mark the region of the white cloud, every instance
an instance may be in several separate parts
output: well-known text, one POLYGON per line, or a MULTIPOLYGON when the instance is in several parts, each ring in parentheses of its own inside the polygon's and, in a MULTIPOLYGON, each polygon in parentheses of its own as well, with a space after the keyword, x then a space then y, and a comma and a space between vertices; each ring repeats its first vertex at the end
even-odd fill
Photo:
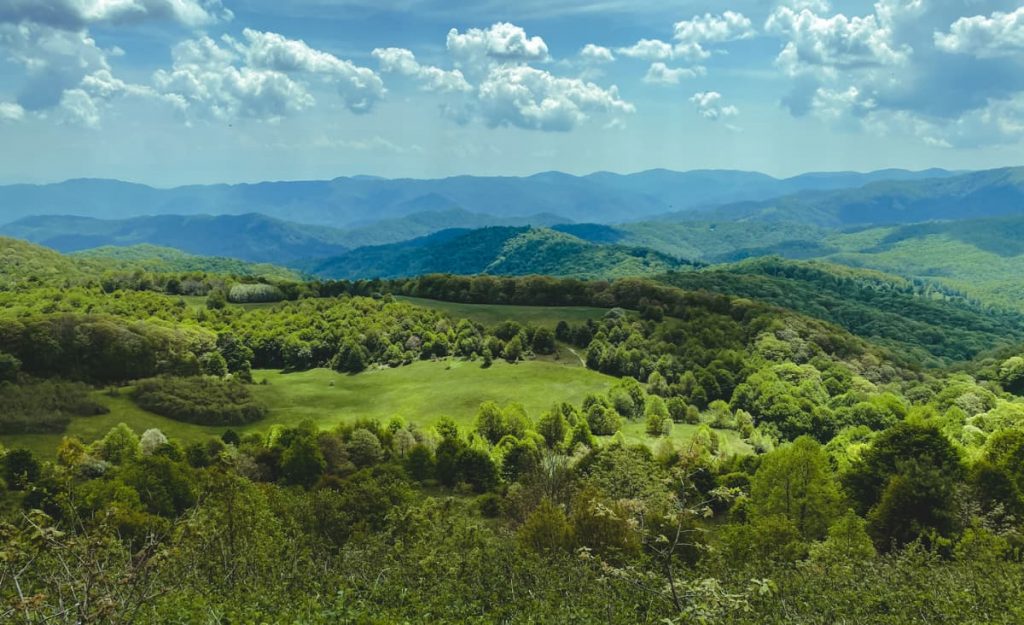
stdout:
POLYGON ((336 84, 339 93, 351 111, 357 113, 369 112, 385 92, 383 81, 377 74, 368 68, 360 67, 349 61, 340 59, 329 53, 314 49, 301 40, 293 40, 276 33, 258 31, 246 28, 242 33, 248 43, 231 42, 250 68, 274 71, 290 76, 296 74, 316 75, 336 84))
POLYGON ((165 94, 178 97, 185 107, 186 112, 222 119, 230 119, 241 116, 268 119, 274 119, 312 107, 316 101, 306 88, 282 72, 235 65, 238 56, 230 49, 221 47, 211 38, 204 36, 198 39, 182 41, 172 49, 173 67, 169 70, 158 70, 153 77, 157 90, 165 94))
POLYGON ((702 16, 696 16, 690 20, 680 21, 675 24, 674 39, 682 44, 693 44, 700 45, 708 43, 721 43, 753 37, 755 33, 751 20, 742 14, 734 11, 726 11, 718 16, 709 13, 702 16))
POLYGON ((222 119, 230 119, 238 116, 272 120, 310 108, 316 104, 309 82, 315 79, 336 88, 346 107, 355 114, 369 112, 385 93, 383 82, 373 71, 312 48, 302 41, 288 39, 278 34, 245 29, 244 42, 225 36, 223 47, 207 36, 181 42, 172 49, 173 64, 171 70, 157 70, 153 79, 158 91, 182 103, 185 110, 222 119))
POLYGON ((573 78, 556 77, 548 72, 527 66, 513 65, 496 68, 478 88, 478 98, 481 117, 491 127, 512 126, 528 129, 554 131, 567 131, 587 120, 590 113, 633 113, 635 109, 633 105, 621 99, 615 87, 605 89, 593 83, 573 78))
POLYGON ((79 30, 91 24, 102 23, 127 23, 151 20, 163 20, 172 21, 191 27, 201 27, 232 18, 232 13, 224 8, 219 0, 4 0, 0 5, 0 22, 17 23, 30 22, 67 30, 79 30))
POLYGON ((642 39, 633 45, 628 47, 617 48, 617 52, 627 57, 650 61, 663 61, 672 59, 674 53, 672 45, 663 41, 655 39, 642 39))
POLYGON ((1011 13, 995 12, 989 17, 981 16, 963 17, 954 22, 947 33, 938 32, 934 34, 935 45, 946 53, 969 54, 982 58, 990 58, 1006 56, 1019 56, 1024 54, 1024 6, 1011 13))
POLYGON ((21 121, 24 117, 25 111, 19 104, 11 102, 0 102, 0 121, 21 121))
POLYGON ((589 43, 584 46, 580 52, 580 57, 588 62, 599 63, 606 63, 613 62, 615 58, 612 52, 609 48, 589 43))
POLYGON ((699 115, 705 118, 713 121, 721 119, 734 117, 739 114, 739 109, 732 105, 727 105, 723 106, 721 103, 722 97, 720 93, 713 91, 695 93, 689 100, 695 104, 699 115))
POLYGON ((875 15, 848 17, 843 14, 838 14, 831 17, 823 17, 806 8, 798 11, 788 7, 779 7, 770 16, 765 25, 765 31, 788 39, 776 62, 791 75, 814 72, 834 73, 837 69, 852 69, 864 67, 898 65, 906 62, 913 50, 907 46, 899 46, 893 43, 893 33, 889 24, 881 22, 875 15))
POLYGON ((1024 10, 1011 0, 971 0, 967 3, 920 0, 875 0, 872 13, 852 18, 842 14, 823 16, 811 1, 798 10, 794 1, 776 9, 766 23, 766 32, 783 40, 776 64, 794 79, 791 91, 782 101, 795 116, 810 114, 843 128, 863 130, 885 136, 904 134, 932 146, 986 145, 1020 142, 1020 104, 1024 97, 1024 10), (981 15, 963 16, 963 10, 968 5, 981 15))
POLYGON ((113 76, 108 58, 120 51, 101 49, 85 30, 64 30, 41 24, 28 22, 20 24, 0 24, 0 54, 9 61, 24 66, 25 72, 16 104, 22 118, 27 114, 45 114, 51 111, 58 112, 57 119, 93 127, 98 126, 102 110, 108 102, 119 96, 127 95, 148 97, 156 95, 151 89, 127 83, 113 76))
POLYGON ((674 44, 657 39, 642 39, 635 44, 618 50, 622 54, 629 57, 652 61, 680 60, 699 61, 710 57, 711 52, 704 47, 708 44, 719 44, 753 37, 756 33, 750 19, 738 12, 727 11, 720 15, 707 14, 675 23, 674 28, 674 44))
POLYGON ((474 90, 459 69, 447 71, 437 67, 421 65, 416 59, 412 51, 401 48, 378 48, 372 51, 373 56, 379 60, 382 71, 391 72, 418 79, 426 90, 446 92, 466 92, 474 90))
MULTIPOLYGON (((452 28, 447 37, 447 50, 455 69, 450 70, 421 64, 412 51, 402 48, 379 48, 373 51, 383 71, 407 76, 419 80, 425 89, 445 93, 441 112, 456 123, 467 124, 477 121, 491 127, 509 127, 545 131, 568 131, 596 115, 617 115, 635 112, 634 106, 621 98, 615 86, 603 87, 582 77, 565 77, 531 65, 550 61, 547 44, 540 37, 528 35, 521 27, 507 23, 497 23, 486 29, 469 29, 464 34, 452 28)), ((581 55, 590 62, 614 60, 611 51, 594 45, 583 47, 581 55)), ((551 64, 552 68, 574 68, 574 63, 551 64)), ((596 71, 591 67, 583 75, 596 71)))
POLYGON ((470 28, 464 34, 453 28, 448 32, 446 44, 447 49, 456 61, 458 67, 478 70, 496 63, 526 63, 548 60, 548 47, 542 38, 538 36, 529 37, 522 28, 511 23, 499 22, 486 29, 470 28))
POLYGON ((643 79, 644 83, 655 84, 663 84, 667 85, 678 84, 682 78, 693 78, 707 74, 706 70, 703 66, 698 66, 691 68, 671 68, 662 62, 654 62, 649 68, 643 79))

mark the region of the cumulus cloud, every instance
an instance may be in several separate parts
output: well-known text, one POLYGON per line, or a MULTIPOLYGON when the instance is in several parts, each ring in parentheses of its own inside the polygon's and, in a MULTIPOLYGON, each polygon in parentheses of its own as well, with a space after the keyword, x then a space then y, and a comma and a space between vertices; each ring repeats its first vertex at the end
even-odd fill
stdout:
POLYGON ((715 121, 724 118, 730 118, 739 115, 739 109, 732 105, 721 105, 722 96, 720 93, 713 91, 695 93, 689 100, 695 104, 699 115, 709 120, 715 121))
POLYGON ((982 58, 1024 55, 1024 6, 1011 13, 995 12, 988 17, 981 15, 961 18, 954 22, 946 33, 938 32, 934 34, 935 46, 948 53, 969 54, 982 58))
POLYGON ((203 27, 218 21, 232 19, 232 13, 224 8, 219 0, 5 0, 0 5, 0 22, 17 23, 30 22, 66 30, 80 30, 91 24, 107 22, 120 24, 150 20, 165 20, 172 21, 191 27, 203 27))
POLYGON ((590 43, 584 46, 580 52, 580 57, 586 61, 594 63, 606 63, 613 62, 615 58, 612 52, 609 48, 590 43))
POLYGON ((635 44, 618 50, 623 55, 650 61, 681 60, 697 61, 710 57, 711 52, 704 47, 710 44, 719 44, 752 37, 756 34, 750 19, 740 13, 727 11, 720 15, 707 14, 675 23, 674 28, 674 44, 656 39, 642 39, 635 44))
POLYGON ((168 21, 196 28, 232 18, 231 12, 223 8, 219 0, 4 0, 0 5, 0 55, 8 61, 25 67, 24 79, 18 87, 17 104, 21 120, 28 114, 48 115, 52 110, 55 119, 95 127, 99 125, 103 110, 112 99, 124 95, 160 98, 152 88, 127 83, 113 76, 108 58, 124 53, 117 48, 102 49, 87 30, 92 25, 125 25, 150 20, 168 21))
POLYGON ((796 116, 809 114, 847 128, 858 128, 884 135, 904 133, 932 146, 971 145, 971 132, 977 145, 1019 142, 1020 102, 1024 93, 1024 38, 1020 35, 1023 11, 1014 0, 972 0, 970 6, 980 15, 964 16, 964 3, 917 0, 875 0, 870 13, 854 16, 831 12, 827 4, 817 7, 811 1, 799 8, 793 0, 773 11, 765 26, 766 33, 782 40, 776 64, 793 79, 791 91, 782 102, 796 116))
POLYGON ((420 81, 424 89, 430 91, 453 92, 467 92, 473 89, 459 69, 449 71, 433 66, 422 65, 417 61, 413 52, 407 49, 399 48, 376 48, 371 54, 380 61, 381 70, 385 72, 394 73, 414 78, 420 81))
POLYGON ((27 22, 20 24, 0 24, 0 53, 7 61, 23 66, 25 74, 16 99, 17 115, 7 115, 8 120, 24 119, 30 114, 44 115, 55 111, 56 119, 93 127, 98 126, 102 110, 114 98, 124 95, 150 97, 157 95, 151 89, 127 83, 113 76, 109 62, 109 56, 119 54, 118 50, 104 50, 83 30, 64 30, 41 24, 27 22))
POLYGON ((605 90, 593 83, 573 78, 556 77, 548 72, 527 66, 503 66, 492 71, 478 89, 480 110, 486 123, 491 126, 515 126, 527 129, 555 131, 568 131, 587 119, 589 113, 633 113, 635 109, 633 105, 621 99, 615 86, 605 90))
POLYGON ((681 44, 689 44, 700 45, 710 43, 723 43, 753 37, 755 33, 751 20, 742 14, 734 11, 726 11, 722 14, 717 16, 709 13, 702 16, 696 16, 692 19, 678 22, 674 25, 674 39, 681 44))
POLYGON ((667 60, 672 59, 674 54, 674 50, 672 45, 663 41, 655 39, 642 39, 631 46, 618 48, 617 52, 622 55, 627 57, 650 61, 667 60))
POLYGON ((303 41, 289 39, 278 34, 247 29, 243 32, 244 42, 225 35, 219 43, 207 36, 181 42, 172 49, 172 69, 156 71, 153 78, 157 91, 177 102, 184 111, 221 119, 244 117, 273 120, 310 108, 317 103, 311 91, 313 80, 334 87, 349 110, 355 113, 367 113, 385 94, 383 80, 371 70, 310 47, 303 41))
POLYGON ((0 120, 5 121, 19 121, 24 118, 25 111, 19 104, 12 102, 0 102, 0 120))
POLYGON ((540 36, 529 37, 523 28, 510 23, 499 22, 486 29, 472 28, 463 33, 454 28, 449 31, 446 43, 447 49, 455 60, 457 66, 475 69, 495 64, 524 63, 548 60, 548 46, 540 36))
POLYGON ((671 68, 662 62, 652 63, 643 79, 644 83, 669 85, 678 84, 682 78, 694 78, 706 74, 706 68, 699 66, 688 68, 671 68))
MULTIPOLYGON (((481 123, 489 127, 512 127, 542 131, 568 131, 598 115, 612 116, 635 112, 634 106, 622 98, 615 86, 603 87, 582 77, 562 76, 533 65, 550 61, 548 46, 541 37, 528 35, 521 27, 508 23, 497 23, 487 28, 473 28, 463 32, 453 29, 447 34, 446 47, 453 69, 421 64, 412 51, 402 48, 379 48, 373 51, 382 71, 410 77, 420 82, 422 88, 442 95, 441 111, 444 116, 459 124, 481 123)), ((615 60, 610 50, 591 44, 581 49, 580 56, 588 65, 615 60)), ((549 67, 573 68, 572 62, 549 67)))
POLYGON ((780 7, 771 14, 764 27, 768 33, 788 38, 787 43, 777 59, 777 63, 792 75, 804 72, 833 72, 838 69, 905 64, 912 50, 909 46, 899 46, 893 43, 893 33, 890 25, 880 21, 875 15, 848 17, 841 13, 830 17, 823 17, 807 8, 798 11, 788 7, 780 7))

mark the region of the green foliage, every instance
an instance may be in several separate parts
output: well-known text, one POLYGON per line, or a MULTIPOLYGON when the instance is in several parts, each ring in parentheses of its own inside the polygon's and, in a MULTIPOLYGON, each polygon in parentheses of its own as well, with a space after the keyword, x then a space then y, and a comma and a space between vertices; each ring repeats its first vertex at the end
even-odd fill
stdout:
POLYGON ((568 550, 572 545, 573 541, 572 528, 563 510, 549 500, 545 498, 527 519, 519 531, 519 537, 523 544, 532 550, 542 553, 547 553, 568 550))
POLYGON ((323 474, 326 468, 326 461, 320 449, 312 437, 300 435, 295 437, 283 452, 281 458, 281 473, 287 483, 299 485, 308 488, 314 485, 323 474))
POLYGON ((249 388, 237 381, 205 377, 172 378, 163 377, 143 380, 136 384, 132 396, 138 405, 147 410, 176 420, 204 425, 237 425, 249 423, 265 418, 268 413, 266 406, 254 398, 249 388))
POLYGON ((893 544, 904 545, 933 531, 946 537, 957 529, 958 519, 955 509, 956 484, 964 478, 964 470, 958 453, 945 436, 933 426, 905 422, 880 433, 845 476, 844 481, 860 511, 867 513, 869 531, 880 550, 889 549, 893 544))
POLYGON ((800 437, 790 444, 783 446, 764 456, 751 483, 751 497, 754 514, 758 517, 783 516, 793 524, 805 540, 822 539, 837 516, 840 499, 839 489, 825 453, 820 444, 808 437, 800 437))
POLYGON ((666 283, 686 289, 704 290, 764 301, 839 325, 854 334, 868 338, 892 348, 894 352, 922 363, 945 362, 967 360, 994 346, 1023 341, 1020 315, 986 310, 950 289, 941 289, 930 282, 914 281, 892 275, 821 262, 801 262, 770 258, 760 258, 741 263, 694 272, 678 272, 659 278, 666 283))
POLYGON ((254 284, 238 284, 232 285, 227 295, 228 302, 237 303, 255 303, 278 302, 285 299, 284 293, 278 288, 269 284, 264 284, 256 283, 254 284))
POLYGON ((539 228, 492 227, 469 231, 455 229, 447 230, 413 241, 355 249, 314 264, 307 269, 314 275, 338 279, 388 278, 437 273, 462 275, 477 274, 504 275, 543 275, 589 277, 612 277, 657 274, 671 269, 691 266, 687 262, 652 250, 614 245, 598 245, 561 232, 539 228))
POLYGON ((83 384, 52 380, 17 385, 0 381, 0 434, 13 434, 55 432, 62 432, 73 417, 86 417, 104 414, 109 410, 94 400, 88 387, 83 384))

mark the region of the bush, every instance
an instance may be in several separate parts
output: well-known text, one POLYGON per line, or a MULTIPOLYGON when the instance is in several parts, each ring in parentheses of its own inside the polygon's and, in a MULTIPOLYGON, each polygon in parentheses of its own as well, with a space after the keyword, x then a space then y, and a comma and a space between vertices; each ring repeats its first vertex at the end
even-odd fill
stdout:
POLYGON ((278 302, 283 301, 285 297, 281 290, 273 285, 265 284, 235 284, 230 289, 227 297, 228 301, 235 303, 255 303, 278 302))
POLYGON ((0 434, 53 433, 63 432, 73 416, 90 416, 108 413, 108 409, 91 398, 89 387, 83 384, 60 381, 47 381, 17 386, 0 382, 0 434))
POLYGON ((206 377, 163 377, 144 380, 137 384, 133 393, 134 400, 141 408, 176 420, 203 425, 237 425, 255 422, 267 416, 268 410, 265 405, 255 399, 247 387, 240 382, 206 377))

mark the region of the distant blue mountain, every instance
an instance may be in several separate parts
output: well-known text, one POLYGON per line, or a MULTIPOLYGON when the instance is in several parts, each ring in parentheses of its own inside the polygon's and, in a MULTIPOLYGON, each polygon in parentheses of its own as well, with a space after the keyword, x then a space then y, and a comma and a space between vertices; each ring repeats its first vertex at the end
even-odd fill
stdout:
POLYGON ((485 177, 463 176, 430 180, 408 179, 384 179, 362 176, 322 181, 265 182, 253 184, 190 186, 164 189, 114 180, 80 179, 53 184, 0 186, 0 224, 36 215, 68 215, 115 219, 160 215, 235 215, 258 213, 287 221, 344 228, 386 220, 400 219, 416 213, 457 210, 495 218, 509 224, 511 219, 542 214, 555 215, 568 222, 617 223, 647 219, 663 213, 707 208, 726 203, 765 200, 807 190, 830 190, 857 187, 881 180, 897 181, 947 177, 954 174, 939 169, 920 172, 893 170, 863 174, 848 172, 807 174, 784 180, 753 172, 714 170, 681 172, 654 170, 627 175, 602 172, 580 177, 553 171, 526 177, 485 177))

